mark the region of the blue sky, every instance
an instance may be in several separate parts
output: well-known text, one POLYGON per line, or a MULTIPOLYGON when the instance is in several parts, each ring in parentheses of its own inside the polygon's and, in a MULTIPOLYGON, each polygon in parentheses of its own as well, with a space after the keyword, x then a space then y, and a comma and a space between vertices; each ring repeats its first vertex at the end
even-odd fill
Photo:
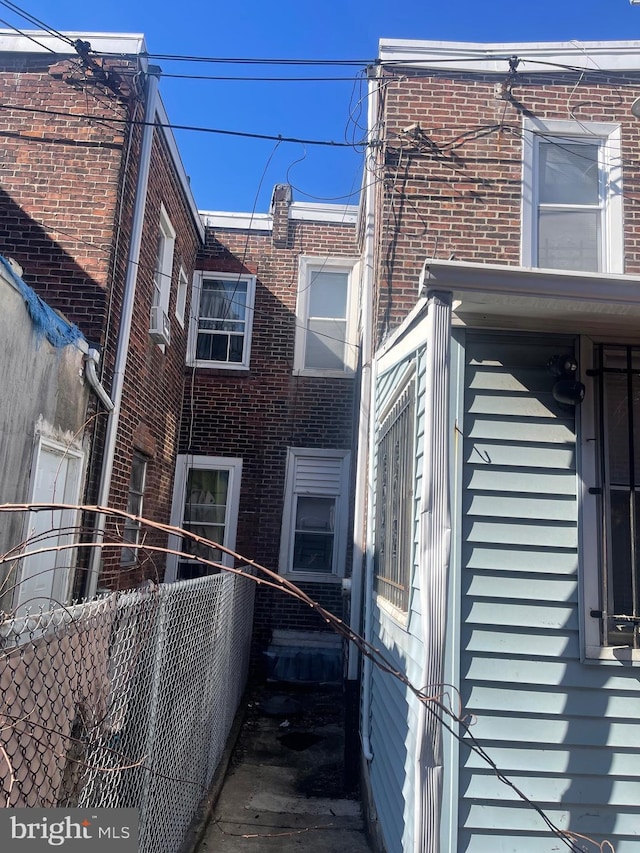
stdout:
MULTIPOLYGON (((145 33, 150 53, 236 58, 313 59, 375 59, 380 37, 460 41, 640 40, 640 6, 631 7, 628 0, 451 0, 396 3, 385 0, 324 0, 316 5, 305 0, 244 0, 240 3, 190 0, 170 4, 163 0, 113 0, 101 4, 76 0, 20 0, 19 6, 57 30, 145 33)), ((366 119, 366 102, 356 68, 325 67, 320 69, 197 64, 161 61, 164 74, 276 76, 304 76, 349 77, 354 79, 329 82, 208 81, 164 78, 160 88, 171 120, 175 123, 300 138, 353 142, 363 136, 360 127, 366 119)), ((179 131, 176 136, 199 208, 207 210, 267 211, 273 184, 287 181, 294 186, 294 200, 339 200, 356 202, 362 166, 361 155, 352 148, 327 148, 179 131)), ((33 28, 16 13, 0 6, 0 17, 17 28, 33 28)))

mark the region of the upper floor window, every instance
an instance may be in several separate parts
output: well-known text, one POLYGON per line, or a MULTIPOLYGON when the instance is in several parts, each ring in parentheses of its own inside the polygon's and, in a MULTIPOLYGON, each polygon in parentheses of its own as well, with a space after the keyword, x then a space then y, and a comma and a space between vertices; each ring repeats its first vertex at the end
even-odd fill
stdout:
POLYGON ((168 315, 173 267, 174 250, 176 233, 168 217, 165 207, 161 204, 156 250, 156 259, 154 268, 152 305, 161 307, 164 313, 168 315))
POLYGON ((189 362, 198 366, 222 367, 234 369, 248 368, 250 361, 250 349, 255 293, 255 277, 235 274, 196 272, 194 276, 193 309, 189 362))
POLYGON ((318 258, 302 256, 300 260, 294 371, 304 375, 331 376, 352 376, 356 365, 356 347, 355 343, 356 323, 356 289, 354 279, 355 260, 344 258, 318 258))
POLYGON ((543 121, 536 119, 525 119, 524 134, 522 262, 524 266, 591 272, 623 272, 622 191, 621 186, 620 134, 618 125, 567 121, 543 121))

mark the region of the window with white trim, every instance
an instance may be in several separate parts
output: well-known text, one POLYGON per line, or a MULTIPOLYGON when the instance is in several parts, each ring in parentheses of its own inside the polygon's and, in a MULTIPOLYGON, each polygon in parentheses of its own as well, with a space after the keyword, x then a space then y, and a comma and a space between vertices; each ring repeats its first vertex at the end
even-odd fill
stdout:
POLYGON ((583 537, 585 581, 585 620, 588 657, 619 657, 622 650, 627 650, 627 656, 640 659, 640 346, 595 345, 593 402, 586 400, 583 449, 583 477, 587 491, 584 497, 583 537), (594 529, 599 531, 598 542, 594 541, 594 529), (595 440, 590 441, 592 430, 595 440), (592 518, 598 519, 594 527, 592 518))
POLYGON ((294 575, 299 579, 325 580, 343 576, 345 571, 348 513, 349 451, 303 448, 289 448, 288 452, 280 556, 280 573, 294 575))
POLYGON ((304 375, 344 377, 353 375, 357 362, 356 331, 356 307, 355 260, 346 258, 312 257, 301 256, 299 263, 299 278, 296 314, 297 320, 294 363, 294 372, 304 375))
POLYGON ((376 517, 374 566, 375 588, 377 593, 401 611, 407 612, 411 581, 413 550, 414 483, 415 379, 411 378, 385 412, 378 430, 376 460, 376 517))
POLYGON ((169 549, 183 552, 184 556, 171 555, 167 563, 167 580, 178 580, 204 576, 217 573, 220 568, 208 565, 203 560, 226 566, 233 566, 233 558, 215 546, 220 545, 233 550, 235 546, 242 468, 242 459, 237 458, 190 455, 178 455, 173 497, 172 524, 206 540, 211 544, 199 542, 190 537, 170 537, 169 549))
MULTIPOLYGON (((127 512, 133 515, 142 516, 147 467, 147 457, 135 451, 132 458, 132 463, 128 493, 127 512)), ((124 541, 135 545, 139 545, 141 534, 141 522, 127 517, 124 523, 122 537, 124 541)), ((121 566, 135 565, 138 557, 138 548, 124 547, 121 553, 121 566)))
POLYGON ((522 230, 522 265, 528 267, 595 272, 623 272, 624 264, 623 246, 620 130, 618 124, 566 121, 545 121, 525 117, 523 130, 524 140, 522 230))
POLYGON ((199 271, 194 274, 193 315, 189 353, 189 363, 197 366, 233 369, 249 369, 256 280, 255 276, 199 271))
POLYGON ((156 259, 154 268, 152 306, 159 306, 168 316, 172 281, 174 252, 176 233, 170 221, 165 207, 161 204, 156 249, 156 259))

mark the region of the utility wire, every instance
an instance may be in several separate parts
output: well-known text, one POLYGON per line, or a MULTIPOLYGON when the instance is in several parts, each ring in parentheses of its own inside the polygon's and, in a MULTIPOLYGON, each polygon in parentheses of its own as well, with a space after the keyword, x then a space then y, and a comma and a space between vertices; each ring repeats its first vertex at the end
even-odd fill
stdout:
MULTIPOLYGON (((109 117, 108 121, 126 125, 131 124, 141 126, 152 125, 164 130, 179 130, 215 134, 236 137, 267 140, 279 142, 285 142, 339 148, 354 148, 351 143, 328 140, 307 139, 270 134, 263 134, 191 125, 183 125, 171 123, 162 124, 158 122, 146 122, 142 120, 122 119, 115 117, 109 117)), ((90 120, 96 120, 96 116, 90 114, 51 110, 32 107, 24 107, 8 104, 0 104, 0 109, 6 109, 20 112, 41 114, 69 118, 74 118, 90 120)))

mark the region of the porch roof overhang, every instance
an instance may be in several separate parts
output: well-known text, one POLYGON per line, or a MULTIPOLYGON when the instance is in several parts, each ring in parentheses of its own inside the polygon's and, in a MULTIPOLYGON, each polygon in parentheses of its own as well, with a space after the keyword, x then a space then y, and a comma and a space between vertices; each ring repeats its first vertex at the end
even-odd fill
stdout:
POLYGON ((425 298, 431 291, 446 291, 452 293, 455 318, 462 325, 533 328, 618 334, 640 333, 640 276, 527 268, 503 265, 426 259, 420 276, 419 295, 425 298))

